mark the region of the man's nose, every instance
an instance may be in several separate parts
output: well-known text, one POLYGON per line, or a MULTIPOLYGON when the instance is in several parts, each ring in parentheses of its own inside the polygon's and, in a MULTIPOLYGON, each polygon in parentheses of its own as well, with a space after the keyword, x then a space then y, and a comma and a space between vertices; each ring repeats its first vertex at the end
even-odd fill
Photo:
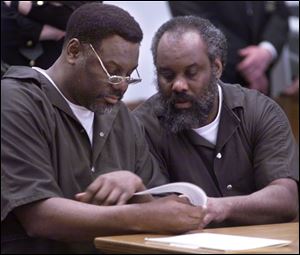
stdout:
POLYGON ((113 88, 116 90, 123 91, 127 89, 129 85, 127 80, 125 79, 123 79, 119 84, 115 85, 113 85, 113 88))
POLYGON ((176 92, 184 92, 188 90, 188 84, 186 80, 182 77, 179 77, 175 79, 172 86, 172 90, 176 92))

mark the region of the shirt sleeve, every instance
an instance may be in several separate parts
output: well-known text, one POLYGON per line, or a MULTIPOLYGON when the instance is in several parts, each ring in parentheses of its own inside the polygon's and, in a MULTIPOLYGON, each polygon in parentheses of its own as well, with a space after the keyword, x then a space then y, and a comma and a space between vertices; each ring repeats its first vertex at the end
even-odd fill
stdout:
POLYGON ((289 121, 280 106, 271 99, 261 95, 257 97, 255 118, 252 135, 253 149, 253 163, 256 182, 258 188, 262 188, 274 180, 280 178, 291 178, 299 182, 299 150, 289 124, 289 121))
MULTIPOLYGON (((32 84, 28 83, 22 84, 25 86, 16 86, 16 81, 8 79, 4 79, 1 85, 1 222, 14 208, 45 198, 61 196, 62 194, 56 180, 54 169, 51 163, 50 135, 49 134, 50 130, 49 125, 46 120, 47 116, 50 117, 41 99, 41 92, 34 93, 29 88, 32 84)), ((36 90, 40 90, 37 86, 36 90)))
POLYGON ((277 52, 278 56, 279 56, 284 45, 287 41, 287 40, 289 29, 288 19, 289 15, 289 11, 284 1, 273 2, 269 1, 265 4, 267 5, 271 5, 268 9, 272 9, 271 13, 262 35, 261 41, 267 41, 273 45, 277 52))
POLYGON ((272 44, 272 43, 266 41, 262 41, 264 42, 259 43, 259 47, 261 47, 269 51, 272 56, 272 61, 276 59, 278 55, 277 52, 277 51, 273 45, 272 44))

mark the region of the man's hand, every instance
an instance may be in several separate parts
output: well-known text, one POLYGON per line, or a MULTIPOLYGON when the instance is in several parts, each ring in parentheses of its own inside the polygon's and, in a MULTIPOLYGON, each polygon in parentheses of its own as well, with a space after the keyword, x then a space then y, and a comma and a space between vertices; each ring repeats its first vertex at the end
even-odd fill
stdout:
MULTIPOLYGON (((32 7, 32 1, 18 1, 18 10, 21 14, 26 16, 30 11, 32 7)), ((9 7, 10 7, 12 1, 2 1, 9 7)))
POLYGON ((88 186, 85 192, 76 194, 75 199, 82 202, 100 205, 120 205, 124 204, 132 197, 135 192, 145 190, 145 185, 144 187, 142 180, 138 176, 133 173, 129 171, 117 171, 101 175, 88 186))
POLYGON ((255 89, 267 95, 268 93, 269 82, 265 74, 260 75, 262 76, 257 77, 257 79, 251 79, 251 81, 249 81, 249 88, 251 89, 255 89))
POLYGON ((151 232, 167 233, 176 234, 184 233, 188 231, 197 230, 202 229, 202 221, 206 213, 206 209, 202 207, 191 205, 187 199, 183 197, 179 197, 175 195, 165 197, 156 199, 149 203, 137 204, 137 206, 141 206, 146 211, 139 216, 144 220, 138 219, 137 218, 137 222, 143 222, 143 226, 139 227, 142 229, 145 229, 151 232))
POLYGON ((206 208, 206 213, 200 225, 200 228, 205 228, 208 224, 212 222, 219 223, 225 220, 228 216, 230 208, 229 203, 227 204, 224 200, 223 198, 218 198, 208 197, 206 208))
POLYGON ((3 1, 6 5, 6 6, 10 7, 11 5, 11 1, 3 1))
POLYGON ((249 83, 254 83, 250 81, 252 81, 256 80, 263 75, 265 75, 265 71, 267 70, 269 66, 272 61, 272 54, 266 49, 262 47, 256 46, 249 46, 245 48, 244 48, 239 51, 239 55, 244 59, 238 64, 237 68, 249 83))
POLYGON ((45 24, 42 29, 41 33, 39 37, 39 41, 48 40, 53 40, 57 41, 61 39, 65 36, 65 31, 59 29, 55 27, 45 24))

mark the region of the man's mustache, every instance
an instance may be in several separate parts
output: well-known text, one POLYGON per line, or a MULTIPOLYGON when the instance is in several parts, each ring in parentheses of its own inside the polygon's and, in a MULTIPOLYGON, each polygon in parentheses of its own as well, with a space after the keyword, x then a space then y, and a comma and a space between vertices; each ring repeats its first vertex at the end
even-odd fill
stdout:
POLYGON ((195 101, 195 97, 192 96, 187 94, 184 92, 173 92, 170 98, 167 99, 167 102, 173 104, 177 102, 184 101, 189 101, 193 102, 195 101))

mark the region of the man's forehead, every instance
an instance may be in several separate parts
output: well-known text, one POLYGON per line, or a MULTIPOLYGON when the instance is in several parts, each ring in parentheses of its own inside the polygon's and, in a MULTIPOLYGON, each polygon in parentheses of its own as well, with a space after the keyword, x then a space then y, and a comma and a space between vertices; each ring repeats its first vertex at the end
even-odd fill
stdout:
POLYGON ((118 35, 113 35, 109 37, 102 40, 101 44, 100 51, 116 51, 125 52, 131 50, 137 50, 138 52, 140 44, 138 43, 134 43, 126 40, 120 36, 118 35))
POLYGON ((197 47, 205 45, 201 37, 198 32, 192 30, 182 33, 171 31, 169 31, 163 34, 158 45, 158 49, 161 47, 165 48, 174 47, 179 47, 177 48, 186 47, 197 47))
POLYGON ((197 32, 186 32, 180 35, 175 35, 168 32, 168 34, 164 34, 159 43, 157 51, 157 62, 160 66, 169 65, 170 63, 180 61, 181 63, 185 62, 189 65, 193 63, 199 62, 205 56, 207 57, 206 45, 203 42, 200 36, 197 32))
POLYGON ((100 51, 98 51, 101 56, 102 60, 106 63, 118 63, 118 65, 123 66, 127 66, 127 65, 136 67, 138 63, 139 51, 140 44, 136 43, 130 42, 121 37, 117 35, 107 38, 103 39, 101 43, 100 51))

